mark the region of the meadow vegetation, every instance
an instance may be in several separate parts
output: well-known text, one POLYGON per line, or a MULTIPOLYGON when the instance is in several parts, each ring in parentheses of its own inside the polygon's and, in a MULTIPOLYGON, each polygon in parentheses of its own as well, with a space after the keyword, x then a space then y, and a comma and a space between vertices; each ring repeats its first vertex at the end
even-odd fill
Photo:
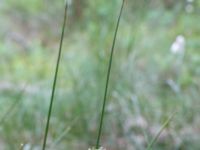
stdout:
MULTIPOLYGON (((165 127, 153 146, 154 150, 200 150, 200 103, 199 99, 200 95, 200 35, 200 0, 179 0, 175 1, 169 0, 137 0, 126 0, 117 36, 108 92, 107 102, 101 141, 101 145, 108 150, 145 150, 163 126, 165 127), (170 122, 164 124, 173 113, 174 115, 170 122)), ((46 0, 0 0, 0 125, 0 150, 41 150, 47 115, 60 38, 64 7, 64 1, 46 0)), ((121 0, 72 0, 68 12, 68 16, 58 77, 54 104, 51 119, 47 144, 47 150, 63 150, 70 149, 74 150, 85 149, 95 146, 98 129, 110 52, 117 18, 120 10, 121 0)))

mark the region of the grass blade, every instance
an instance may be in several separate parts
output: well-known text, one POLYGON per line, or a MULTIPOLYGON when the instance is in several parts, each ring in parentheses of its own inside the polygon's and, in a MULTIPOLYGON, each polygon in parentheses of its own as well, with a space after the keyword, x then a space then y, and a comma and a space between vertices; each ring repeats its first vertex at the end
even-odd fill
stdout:
POLYGON ((116 39, 118 31, 120 21, 124 5, 125 0, 123 0, 120 12, 117 23, 116 27, 113 41, 111 51, 109 62, 108 70, 107 72, 107 76, 105 90, 103 102, 103 105, 101 115, 99 128, 98 133, 96 145, 96 149, 100 148, 99 147, 100 139, 102 131, 103 122, 105 110, 106 102, 108 87, 110 76, 110 75, 112 64, 113 55, 115 46, 116 39))
POLYGON ((148 146, 146 150, 151 150, 153 146, 156 142, 159 137, 168 124, 170 123, 177 112, 175 112, 177 111, 173 112, 171 116, 164 122, 161 128, 156 135, 152 140, 148 146))
POLYGON ((0 126, 3 125, 5 121, 8 117, 13 111, 15 108, 19 103, 21 101, 25 91, 25 88, 23 88, 23 89, 19 94, 17 97, 17 100, 14 101, 10 107, 9 107, 0 120, 0 126))
POLYGON ((65 28, 67 17, 67 12, 68 6, 66 2, 66 4, 64 14, 64 19, 63 23, 61 36, 59 50, 57 60, 55 72, 54 79, 53 83, 51 96, 50 101, 49 109, 48 114, 46 125, 44 139, 43 143, 43 147, 42 150, 45 150, 46 149, 46 145, 47 139, 49 128, 50 121, 52 110, 53 105, 54 97, 56 86, 57 78, 59 67, 61 55, 62 49, 62 45, 64 37, 65 28))
POLYGON ((69 126, 66 127, 58 137, 57 139, 56 137, 56 139, 50 147, 50 149, 55 149, 56 147, 63 139, 70 131, 73 127, 76 122, 77 124, 77 122, 79 118, 80 117, 78 117, 74 119, 69 126))

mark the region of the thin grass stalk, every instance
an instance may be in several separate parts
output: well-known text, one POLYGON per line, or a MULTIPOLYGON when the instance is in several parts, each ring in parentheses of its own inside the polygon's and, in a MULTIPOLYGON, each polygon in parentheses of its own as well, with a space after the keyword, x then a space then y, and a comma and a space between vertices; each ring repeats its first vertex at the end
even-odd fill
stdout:
POLYGON ((117 35, 120 21, 124 5, 125 0, 123 0, 122 3, 120 13, 118 18, 116 27, 115 31, 112 45, 111 52, 109 60, 109 62, 107 74, 106 83, 104 96, 102 109, 100 121, 98 133, 96 145, 96 149, 100 148, 99 147, 100 139, 102 131, 103 122, 105 111, 106 102, 107 98, 107 94, 109 82, 111 70, 112 64, 113 56, 116 40, 117 35))
POLYGON ((51 149, 55 149, 56 146, 63 140, 65 136, 67 136, 69 132, 70 132, 74 125, 79 119, 79 117, 75 118, 71 123, 71 124, 66 127, 65 128, 55 141, 53 142, 51 146, 48 147, 51 149))
POLYGON ((64 19, 62 29, 61 37, 60 42, 58 55, 57 59, 55 72, 53 84, 52 88, 52 92, 51 95, 49 108, 47 120, 46 124, 45 133, 44 137, 43 146, 42 150, 45 150, 46 148, 47 137, 48 135, 49 127, 52 111, 52 110, 54 99, 55 92, 57 79, 59 67, 61 57, 62 49, 63 42, 64 36, 65 28, 67 17, 67 12, 68 6, 67 2, 66 2, 64 14, 64 19))
POLYGON ((160 129, 156 135, 152 140, 147 147, 147 149, 145 150, 151 150, 153 146, 156 142, 161 134, 167 126, 172 120, 177 112, 176 110, 175 112, 173 112, 169 118, 165 121, 160 129))
POLYGON ((25 91, 25 88, 23 88, 23 89, 19 94, 17 98, 18 99, 14 101, 7 110, 4 114, 0 120, 0 126, 4 124, 5 120, 7 119, 10 114, 11 116, 11 114, 16 107, 22 99, 23 96, 25 91))

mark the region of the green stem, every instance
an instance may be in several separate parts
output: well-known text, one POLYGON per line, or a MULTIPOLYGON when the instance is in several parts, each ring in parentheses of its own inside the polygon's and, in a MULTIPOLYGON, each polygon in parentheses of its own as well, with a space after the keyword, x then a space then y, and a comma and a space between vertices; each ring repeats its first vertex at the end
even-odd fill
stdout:
POLYGON ((54 79, 53 83, 51 96, 49 108, 47 120, 46 124, 45 133, 43 144, 43 146, 42 150, 45 150, 46 149, 46 145, 47 139, 49 128, 50 121, 52 110, 54 98, 56 86, 57 78, 59 67, 61 55, 62 49, 62 45, 64 37, 65 28, 67 17, 67 10, 68 6, 67 3, 66 3, 64 15, 64 20, 62 28, 62 32, 60 42, 59 50, 57 60, 55 72, 54 79))
POLYGON ((109 64, 107 74, 106 83, 104 97, 103 101, 103 105, 101 114, 100 123, 99 127, 97 140, 96 145, 96 149, 100 148, 99 147, 100 139, 102 131, 103 122, 105 111, 106 102, 108 87, 110 76, 110 75, 112 64, 113 55, 115 46, 116 39, 118 30, 121 17, 124 4, 125 0, 123 0, 120 12, 117 23, 116 27, 113 41, 111 51, 109 62, 109 64))
POLYGON ((165 121, 161 128, 156 135, 152 140, 149 145, 148 144, 147 150, 151 150, 154 144, 154 142, 155 144, 157 140, 163 131, 166 127, 171 121, 177 112, 176 110, 175 112, 173 112, 171 116, 165 121))

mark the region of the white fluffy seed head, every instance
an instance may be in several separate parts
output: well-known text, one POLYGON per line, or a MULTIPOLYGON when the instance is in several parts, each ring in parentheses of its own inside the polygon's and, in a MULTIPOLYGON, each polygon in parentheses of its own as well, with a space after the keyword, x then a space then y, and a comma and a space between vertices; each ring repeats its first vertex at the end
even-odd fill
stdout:
POLYGON ((180 54, 184 53, 185 47, 185 37, 182 35, 180 35, 176 37, 176 39, 173 43, 171 47, 171 52, 174 54, 180 54))

